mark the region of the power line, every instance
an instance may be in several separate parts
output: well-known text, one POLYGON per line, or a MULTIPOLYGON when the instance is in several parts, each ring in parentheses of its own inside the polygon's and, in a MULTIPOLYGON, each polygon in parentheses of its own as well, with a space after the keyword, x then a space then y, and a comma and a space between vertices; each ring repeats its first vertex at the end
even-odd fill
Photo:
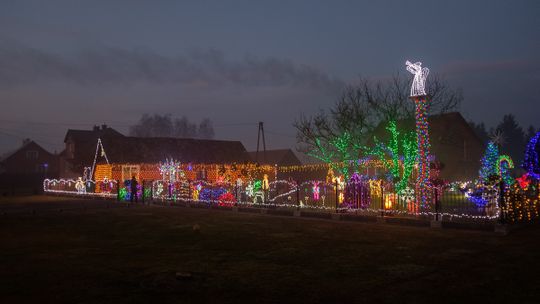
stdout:
MULTIPOLYGON (((0 129, 0 133, 1 133, 10 137, 24 140, 28 138, 27 136, 23 136, 15 134, 10 132, 6 132, 6 130, 4 129, 0 129)), ((58 147, 63 146, 63 144, 57 143, 51 143, 53 142, 46 141, 39 139, 31 139, 33 140, 40 143, 50 145, 56 146, 58 147)))

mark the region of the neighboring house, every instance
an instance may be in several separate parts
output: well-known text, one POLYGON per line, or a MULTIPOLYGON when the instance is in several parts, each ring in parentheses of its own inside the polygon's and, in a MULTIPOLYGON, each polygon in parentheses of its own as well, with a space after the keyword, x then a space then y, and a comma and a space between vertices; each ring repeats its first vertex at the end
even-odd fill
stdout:
MULTIPOLYGON (((430 150, 430 154, 434 156, 436 160, 442 163, 443 167, 441 171, 440 177, 447 180, 467 180, 477 178, 480 165, 480 160, 484 151, 484 145, 467 122, 459 112, 451 112, 442 114, 430 116, 428 119, 429 124, 430 150)), ((403 133, 407 130, 411 131, 415 131, 415 121, 397 121, 398 130, 403 133)), ((384 129, 386 126, 379 125, 375 132, 376 136, 386 142, 388 138, 388 133, 384 129)))
POLYGON ((294 153, 291 149, 277 149, 273 150, 269 150, 256 152, 257 151, 248 152, 250 159, 255 163, 268 165, 289 166, 295 166, 302 165, 302 163, 294 153))
POLYGON ((13 189, 24 188, 32 188, 33 192, 38 192, 41 188, 42 182, 44 178, 54 178, 59 176, 59 156, 49 152, 32 140, 25 139, 21 147, 14 151, 5 155, 0 161, 0 183, 3 189, 9 188, 13 193, 13 189))

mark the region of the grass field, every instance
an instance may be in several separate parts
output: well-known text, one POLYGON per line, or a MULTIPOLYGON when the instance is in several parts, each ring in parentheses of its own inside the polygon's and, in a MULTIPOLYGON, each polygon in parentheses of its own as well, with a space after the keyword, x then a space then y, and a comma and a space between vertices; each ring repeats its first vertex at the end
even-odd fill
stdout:
POLYGON ((151 206, 127 207, 101 201, 78 201, 48 197, 0 198, 0 303, 254 303, 461 303, 465 302, 492 303, 538 303, 540 294, 540 226, 523 229, 504 237, 490 233, 422 228, 269 216, 213 210, 151 206), (176 272, 191 274, 191 278, 177 278, 176 272), (201 230, 193 230, 195 224, 201 230))

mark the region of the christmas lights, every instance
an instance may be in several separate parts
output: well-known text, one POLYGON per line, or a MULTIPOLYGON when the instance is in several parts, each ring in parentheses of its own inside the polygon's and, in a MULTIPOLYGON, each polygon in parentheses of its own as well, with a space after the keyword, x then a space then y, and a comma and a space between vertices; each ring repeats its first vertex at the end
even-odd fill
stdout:
POLYGON ((93 162, 90 173, 90 175, 89 179, 92 180, 96 164, 99 150, 101 151, 100 153, 101 157, 104 157, 108 165, 109 163, 109 161, 106 154, 102 144, 102 142, 100 138, 98 138, 96 146, 95 154, 93 162))
POLYGON ((496 168, 497 172, 501 177, 507 186, 508 185, 512 185, 514 182, 514 180, 510 175, 509 169, 513 169, 514 168, 514 164, 512 160, 509 156, 505 155, 500 155, 497 161, 496 168))
POLYGON ((499 170, 497 169, 499 158, 499 154, 498 147, 494 143, 490 141, 487 146, 486 151, 484 155, 481 160, 481 167, 479 172, 480 180, 485 183, 486 183, 490 177, 499 174, 499 170))
POLYGON ((426 96, 425 85, 426 79, 429 73, 429 69, 427 67, 421 68, 422 62, 411 63, 410 61, 406 61, 406 70, 413 74, 414 76, 411 88, 410 97, 421 96, 426 96))
POLYGON ((540 137, 540 131, 532 137, 527 145, 526 149, 523 163, 523 167, 533 179, 540 179, 540 168, 538 155, 537 148, 538 141, 540 137))

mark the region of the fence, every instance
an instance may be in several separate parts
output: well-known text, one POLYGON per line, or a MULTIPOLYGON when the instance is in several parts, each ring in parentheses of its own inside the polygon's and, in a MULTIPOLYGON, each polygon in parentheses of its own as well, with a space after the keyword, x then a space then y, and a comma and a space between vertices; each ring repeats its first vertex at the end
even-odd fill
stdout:
POLYGON ((418 204, 413 184, 401 189, 396 189, 392 183, 360 177, 346 183, 330 183, 323 181, 308 181, 300 182, 288 180, 279 180, 271 182, 265 187, 256 183, 227 183, 211 184, 203 180, 191 181, 179 181, 172 183, 164 181, 144 181, 137 185, 137 194, 132 197, 130 181, 122 183, 112 180, 105 180, 100 182, 76 180, 44 180, 44 192, 52 193, 113 198, 124 201, 140 200, 149 201, 186 202, 229 207, 236 206, 248 206, 252 207, 314 210, 329 212, 352 213, 376 216, 419 217, 441 220, 502 221, 506 223, 514 223, 534 220, 539 218, 540 196, 537 183, 525 190, 517 185, 508 186, 496 185, 489 187, 479 187, 472 183, 454 183, 447 187, 433 187, 430 203, 424 205, 418 204))

